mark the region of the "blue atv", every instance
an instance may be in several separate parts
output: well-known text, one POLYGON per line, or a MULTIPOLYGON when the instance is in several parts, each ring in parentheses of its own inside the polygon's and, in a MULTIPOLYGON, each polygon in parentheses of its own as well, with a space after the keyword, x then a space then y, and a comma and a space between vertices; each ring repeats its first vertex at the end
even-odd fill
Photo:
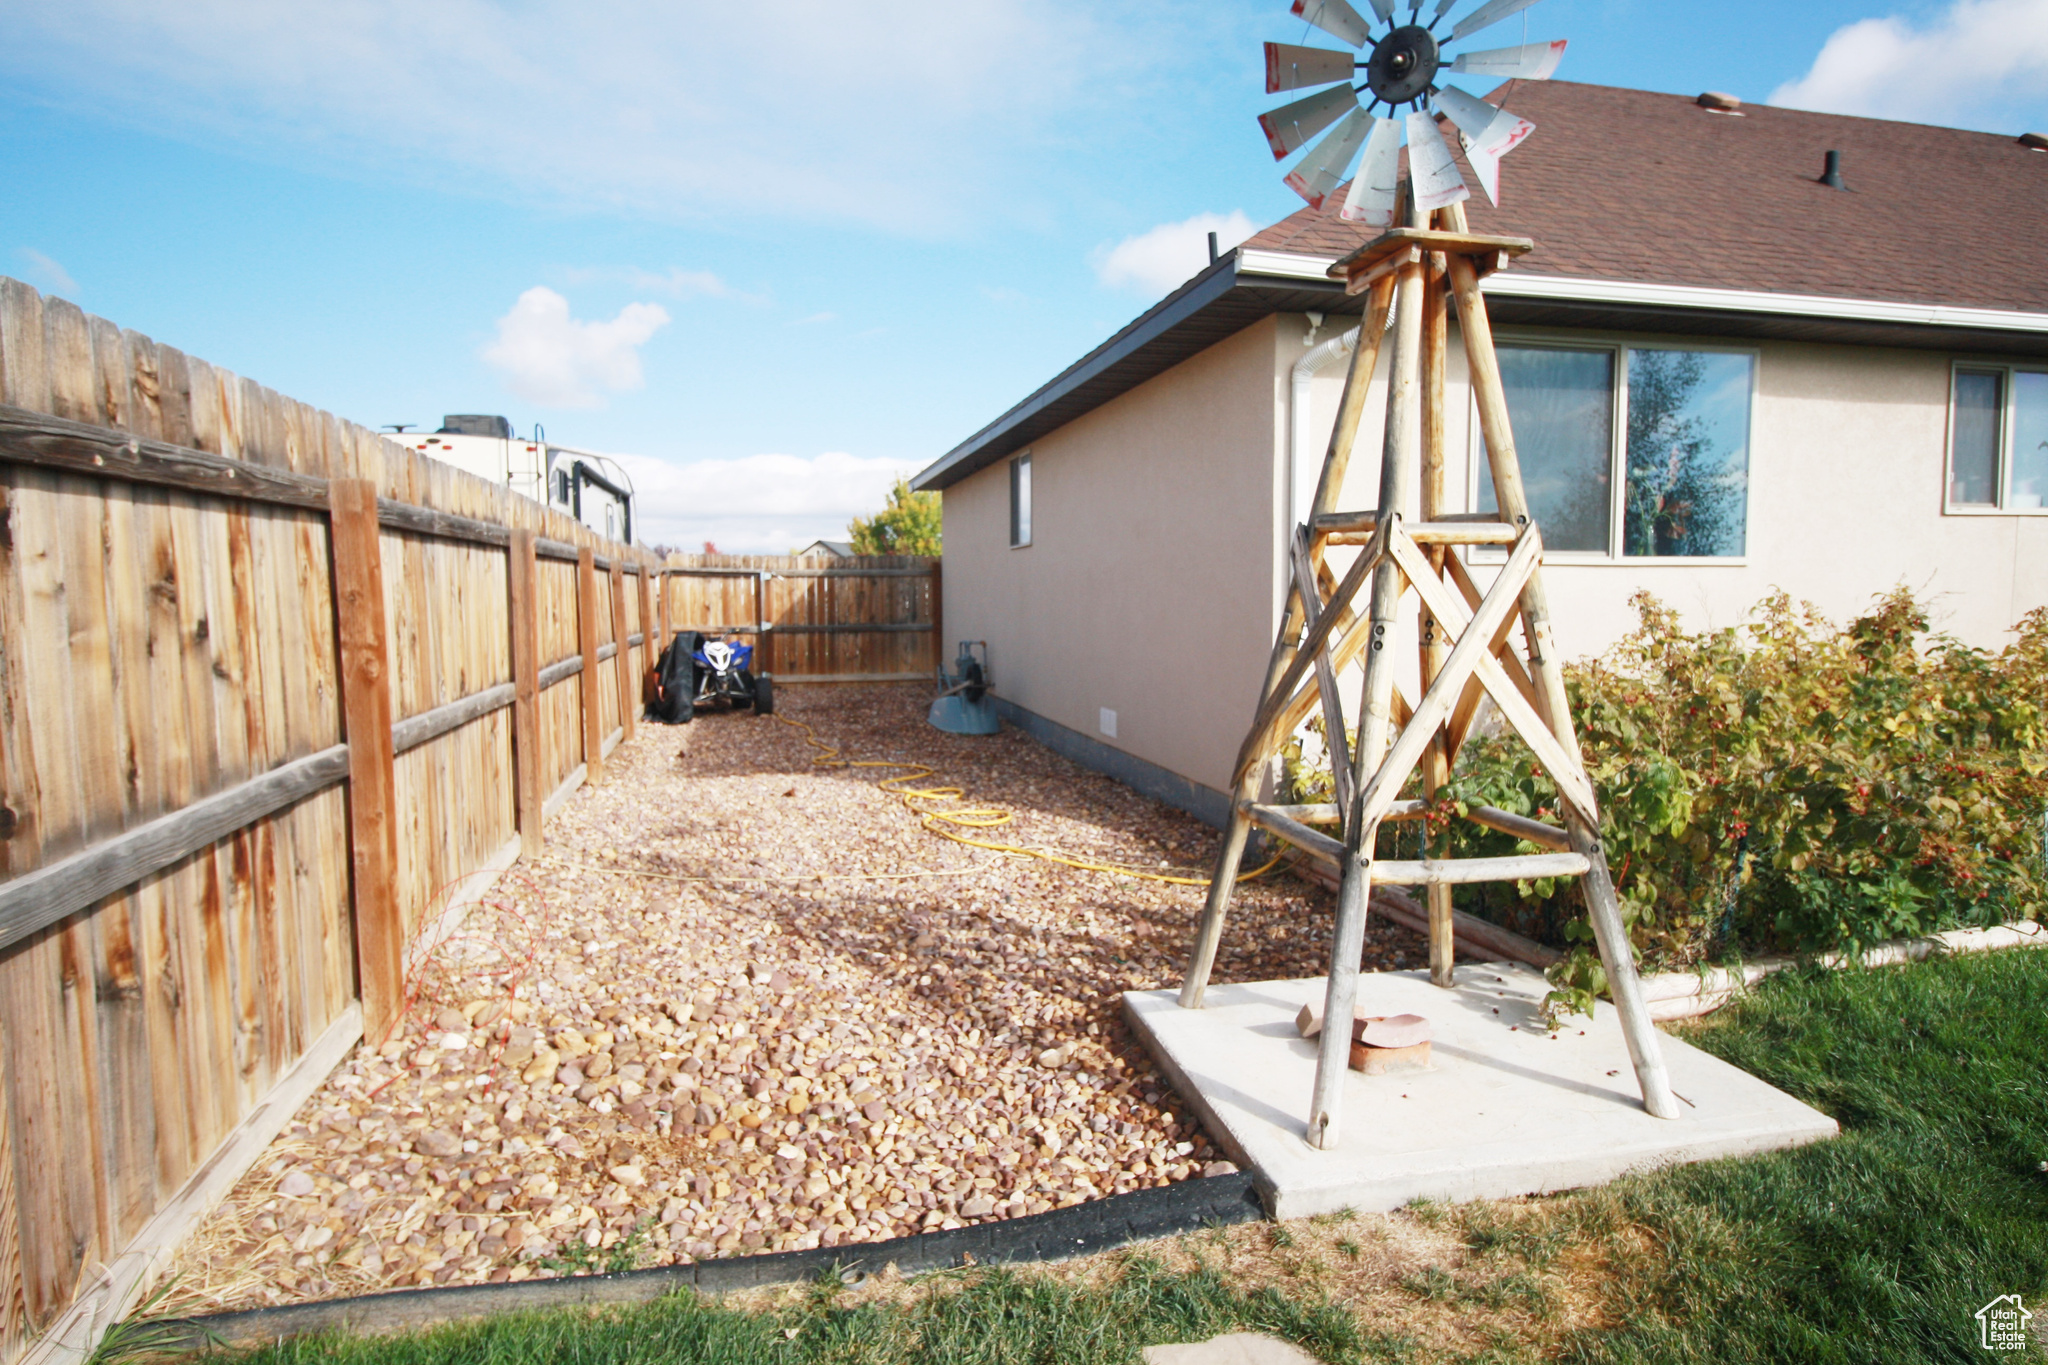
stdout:
POLYGON ((646 710, 647 718, 671 724, 689 723, 700 705, 724 709, 750 707, 757 716, 773 714, 772 678, 751 672, 754 647, 734 640, 719 640, 695 631, 679 631, 657 661, 646 710))

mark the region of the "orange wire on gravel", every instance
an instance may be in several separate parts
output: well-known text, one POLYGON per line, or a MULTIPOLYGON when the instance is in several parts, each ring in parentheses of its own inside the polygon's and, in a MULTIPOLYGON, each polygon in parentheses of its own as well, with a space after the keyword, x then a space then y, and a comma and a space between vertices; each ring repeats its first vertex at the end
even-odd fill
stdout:
MULTIPOLYGON (((935 767, 911 761, 856 760, 844 757, 840 748, 819 739, 810 725, 777 713, 769 717, 802 731, 805 742, 817 751, 812 766, 828 768, 893 768, 910 770, 872 783, 880 789, 898 797, 908 809, 918 815, 927 830, 953 842, 1014 856, 1038 859, 1082 870, 1178 885, 1209 885, 1210 876, 1187 872, 1167 873, 1074 857, 1048 850, 972 838, 945 828, 949 825, 970 829, 992 829, 1013 822, 1013 813, 992 807, 947 808, 924 803, 950 803, 965 800, 965 789, 955 786, 916 787, 905 785, 938 774, 935 767)), ((1276 856, 1265 865, 1238 878, 1245 882, 1264 875, 1280 865, 1283 858, 1276 856)))

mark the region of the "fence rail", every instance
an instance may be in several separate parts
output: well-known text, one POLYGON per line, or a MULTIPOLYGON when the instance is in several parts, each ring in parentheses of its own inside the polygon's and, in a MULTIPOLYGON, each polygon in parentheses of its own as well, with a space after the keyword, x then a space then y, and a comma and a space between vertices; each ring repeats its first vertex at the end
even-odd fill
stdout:
POLYGON ((581 781, 602 781, 605 753, 633 730, 661 566, 645 553, 601 540, 570 518, 8 279, 0 278, 0 1365, 79 1341, 132 1304, 165 1254, 362 1032, 379 1039, 399 1017, 405 945, 438 910, 441 892, 539 850, 545 814, 581 781))

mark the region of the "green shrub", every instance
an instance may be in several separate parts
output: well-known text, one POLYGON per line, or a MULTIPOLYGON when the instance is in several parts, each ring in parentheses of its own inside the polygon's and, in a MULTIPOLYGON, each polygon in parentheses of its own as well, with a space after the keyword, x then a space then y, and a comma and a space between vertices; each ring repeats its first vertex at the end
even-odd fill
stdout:
MULTIPOLYGON (((1602 835, 1635 947, 1650 964, 1679 967, 1733 952, 1854 949, 1897 936, 2025 916, 2044 901, 2043 823, 2048 797, 2048 609, 2029 613, 2006 648, 1995 654, 1927 633, 1927 615, 1902 587, 1842 630, 1780 593, 1760 604, 1743 627, 1688 634, 1674 613, 1646 592, 1633 599, 1640 624, 1607 658, 1567 669, 1567 683, 1588 767, 1602 804, 1602 835)), ((1556 819, 1557 793, 1512 734, 1470 738, 1440 801, 1459 810, 1480 804, 1556 819)), ((1461 905, 1552 943, 1581 949, 1559 974, 1562 984, 1595 984, 1576 880, 1461 889, 1461 905)), ((1452 820, 1451 851, 1459 857, 1536 851, 1510 837, 1452 820)), ((1327 774, 1302 771, 1297 760, 1289 770, 1298 791, 1327 791, 1327 774)))

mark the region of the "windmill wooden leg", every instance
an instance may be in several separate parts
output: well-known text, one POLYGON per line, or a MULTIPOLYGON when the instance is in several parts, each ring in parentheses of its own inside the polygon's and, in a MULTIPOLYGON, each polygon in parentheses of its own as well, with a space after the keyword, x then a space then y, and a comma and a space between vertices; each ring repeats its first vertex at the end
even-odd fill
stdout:
POLYGON ((1601 843, 1579 820, 1570 821, 1573 849, 1587 858, 1590 867, 1581 883, 1601 960, 1647 1111, 1658 1118, 1675 1119, 1681 1115, 1670 1085, 1654 1025, 1642 996, 1640 980, 1601 843))
MULTIPOLYGON (((1390 278, 1373 286, 1327 450, 1310 516, 1336 510, 1381 345, 1395 282, 1390 278)), ((1232 807, 1178 1001, 1182 1008, 1199 1008, 1213 967, 1250 826, 1243 804, 1256 797, 1264 765, 1254 764, 1232 793, 1232 807)), ((1271 658, 1261 701, 1261 712, 1284 675, 1305 615, 1300 598, 1291 600, 1271 658)), ((1340 761, 1346 745, 1339 718, 1338 733, 1329 738, 1333 764, 1340 761)), ((1304 583, 1303 592, 1320 592, 1315 583, 1304 583)), ((1320 558, 1311 541, 1311 562, 1320 558)), ((1318 669, 1319 684, 1326 670, 1318 669)))
POLYGON ((1341 1094, 1349 1064, 1351 1029, 1348 1025, 1354 1013, 1366 926, 1371 870, 1371 843, 1368 838, 1363 852, 1348 848, 1338 894, 1336 924, 1326 991, 1324 1027, 1318 1037, 1318 1060, 1307 1135, 1310 1145, 1327 1151, 1335 1148, 1340 1140, 1341 1094))
MULTIPOLYGON (((1249 763, 1231 794, 1231 803, 1224 834, 1178 1001, 1181 1008, 1200 1009, 1215 958, 1251 825, 1244 807, 1256 797, 1265 769, 1264 761, 1249 763)), ((1301 600, 1292 594, 1273 648, 1261 696, 1262 710, 1284 677, 1298 641, 1297 636, 1303 616, 1301 600)))
MULTIPOLYGON (((1445 466, 1445 383, 1448 343, 1448 295, 1444 256, 1432 254, 1423 293, 1421 376, 1422 417, 1420 515, 1424 522, 1443 516, 1447 509, 1445 466)), ((1429 962, 1432 984, 1449 989, 1455 982, 1452 887, 1446 883, 1432 883, 1427 889, 1429 962)), ((1448 651, 1442 633, 1425 606, 1420 623, 1420 685, 1425 694, 1442 667, 1448 651)), ((1450 775, 1449 737, 1446 729, 1424 755, 1421 767, 1425 797, 1433 800, 1450 775)), ((1450 548, 1433 545, 1428 551, 1432 569, 1441 574, 1450 548)), ((1449 850, 1434 848, 1424 825, 1424 857, 1449 850)))
POLYGON ((1255 765, 1248 777, 1232 795, 1231 809, 1178 1001, 1182 1009, 1201 1009, 1206 986, 1214 965, 1222 931, 1251 825, 1244 808, 1255 796, 1265 765, 1255 765))
MULTIPOLYGON (((1364 787, 1386 757, 1391 734, 1395 671, 1392 637, 1405 585, 1402 570, 1389 558, 1374 569, 1362 707, 1353 766, 1353 801, 1345 821, 1345 854, 1326 991, 1325 1028, 1321 1031, 1307 1136, 1311 1146, 1332 1151, 1341 1141, 1341 1097, 1349 1067, 1350 1034, 1366 927, 1373 857, 1379 821, 1363 819, 1359 804, 1364 787)), ((1407 512, 1419 454, 1423 270, 1418 262, 1398 271, 1395 335, 1389 375, 1379 515, 1382 530, 1407 512)))
MULTIPOLYGON (((1574 850, 1587 858, 1589 869, 1580 883, 1602 964, 1647 1111, 1656 1117, 1671 1119, 1680 1116, 1641 986, 1626 928, 1597 829, 1573 812, 1567 822, 1574 850)), ((1571 720, 1561 665, 1557 657, 1539 569, 1523 590, 1522 603, 1532 674, 1539 701, 1539 710, 1568 754, 1584 768, 1571 720)))
MULTIPOLYGON (((1326 989, 1325 1026, 1319 1037, 1318 1061, 1310 1109, 1308 1139, 1312 1147, 1334 1150, 1341 1138, 1341 1096, 1349 1066, 1350 1033, 1367 922, 1372 867, 1379 821, 1361 819, 1355 795, 1345 823, 1345 851, 1326 989)), ((1353 783, 1358 793, 1385 757, 1391 732, 1394 685, 1394 650, 1385 647, 1397 614, 1403 587, 1401 571, 1389 560, 1375 570, 1371 626, 1374 638, 1368 647, 1353 783)))

